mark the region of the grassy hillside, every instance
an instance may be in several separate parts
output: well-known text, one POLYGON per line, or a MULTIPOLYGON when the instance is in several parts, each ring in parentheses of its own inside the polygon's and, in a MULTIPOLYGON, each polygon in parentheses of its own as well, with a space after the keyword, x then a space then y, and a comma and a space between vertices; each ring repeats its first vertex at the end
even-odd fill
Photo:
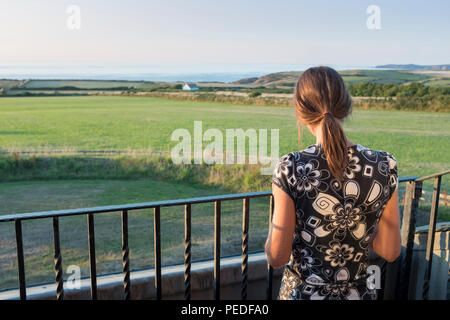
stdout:
MULTIPOLYGON (((347 83, 354 83, 366 81, 367 82, 399 84, 415 81, 427 80, 433 78, 432 76, 423 74, 414 73, 410 73, 402 71, 388 70, 345 70, 339 72, 347 83)), ((247 83, 268 86, 283 86, 290 87, 294 86, 302 72, 279 72, 266 75, 258 78, 252 82, 247 81, 247 83)), ((436 75, 435 78, 439 78, 436 75)))

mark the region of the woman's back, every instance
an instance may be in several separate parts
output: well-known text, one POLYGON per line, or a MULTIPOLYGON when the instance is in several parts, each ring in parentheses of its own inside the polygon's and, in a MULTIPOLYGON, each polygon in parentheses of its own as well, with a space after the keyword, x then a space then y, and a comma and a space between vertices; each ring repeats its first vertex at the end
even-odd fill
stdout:
POLYGON ((378 222, 388 201, 396 189, 398 184, 396 159, 389 153, 379 150, 372 150, 358 144, 347 147, 348 164, 345 170, 344 180, 340 181, 332 176, 323 148, 321 144, 315 144, 301 151, 289 153, 281 158, 275 169, 272 182, 290 196, 294 203, 296 218, 291 258, 285 269, 279 299, 371 299, 375 297, 375 291, 367 286, 368 249, 378 222))

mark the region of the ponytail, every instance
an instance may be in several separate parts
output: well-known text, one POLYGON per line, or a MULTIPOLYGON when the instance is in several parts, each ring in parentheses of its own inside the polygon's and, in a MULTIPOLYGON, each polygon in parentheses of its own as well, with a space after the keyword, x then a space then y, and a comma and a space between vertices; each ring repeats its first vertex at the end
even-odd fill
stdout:
POLYGON ((346 138, 342 127, 330 112, 325 112, 322 121, 322 145, 332 175, 342 182, 344 179, 344 171, 348 164, 348 160, 346 138))
MULTIPOLYGON (((297 83, 294 93, 294 98, 296 114, 298 123, 305 124, 313 126, 322 125, 321 134, 322 147, 325 155, 332 175, 341 182, 345 176, 344 172, 348 164, 347 145, 347 140, 340 122, 352 112, 352 103, 350 95, 341 76, 334 69, 327 67, 314 67, 307 70, 301 75, 297 83)), ((299 145, 301 136, 299 127, 299 145)))

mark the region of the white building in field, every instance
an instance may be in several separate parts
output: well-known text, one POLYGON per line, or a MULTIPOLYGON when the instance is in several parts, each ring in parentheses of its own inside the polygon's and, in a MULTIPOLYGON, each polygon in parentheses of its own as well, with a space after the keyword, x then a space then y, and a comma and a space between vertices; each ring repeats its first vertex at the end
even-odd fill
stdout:
POLYGON ((188 91, 194 91, 199 89, 196 84, 192 83, 185 83, 182 88, 183 90, 188 91))

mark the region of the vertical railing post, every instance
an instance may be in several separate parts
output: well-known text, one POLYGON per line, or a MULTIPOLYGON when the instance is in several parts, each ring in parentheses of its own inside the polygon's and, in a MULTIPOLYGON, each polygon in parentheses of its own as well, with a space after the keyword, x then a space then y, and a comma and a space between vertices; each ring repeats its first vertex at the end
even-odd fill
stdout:
POLYGON ((427 263, 423 291, 423 299, 428 301, 429 295, 429 286, 431 277, 432 265, 433 254, 434 244, 436 225, 436 220, 438 211, 439 203, 440 190, 441 180, 441 175, 434 178, 432 202, 428 232, 427 246, 426 253, 426 257, 427 263))
POLYGON ((16 247, 17 253, 18 270, 19 282, 19 286, 20 300, 26 300, 26 289, 25 274, 24 257, 23 248, 22 227, 21 220, 15 220, 16 247))
POLYGON ((241 299, 246 301, 247 297, 248 267, 248 240, 249 234, 248 236, 249 226, 249 206, 250 198, 244 198, 243 203, 243 211, 242 234, 242 255, 241 278, 241 299))
POLYGON ((408 299, 409 287, 412 259, 414 242, 416 214, 419 200, 422 194, 422 181, 406 181, 405 202, 403 213, 401 232, 401 243, 404 248, 405 253, 401 263, 401 269, 399 285, 399 299, 408 299))
MULTIPOLYGON (((273 277, 273 268, 271 267, 269 263, 267 265, 267 277, 266 281, 267 283, 267 287, 266 296, 267 300, 272 300, 273 290, 272 291, 273 277)), ((269 229, 272 222, 272 220, 274 209, 274 198, 272 194, 270 197, 269 216, 269 229)))
POLYGON ((87 215, 88 223, 88 237, 89 249, 90 269, 91 291, 91 299, 93 300, 97 300, 97 283, 96 264, 95 241, 94 218, 93 214, 89 214, 87 215))
POLYGON ((155 266, 155 284, 156 300, 162 300, 161 275, 161 254, 160 231, 160 207, 158 206, 154 208, 154 244, 155 266))
POLYGON ((220 236, 221 222, 220 224, 221 218, 221 201, 217 200, 214 204, 215 211, 214 218, 214 300, 220 300, 220 236))
POLYGON ((63 275, 62 262, 62 257, 60 249, 60 243, 59 224, 58 217, 53 217, 53 224, 54 246, 54 266, 55 272, 56 294, 56 300, 64 300, 63 275))
POLYGON ((191 286, 190 282, 191 278, 191 204, 186 204, 185 207, 185 245, 184 262, 185 270, 184 274, 185 290, 185 300, 190 300, 191 296, 191 286))
POLYGON ((128 210, 123 210, 121 215, 122 219, 122 267, 124 280, 123 281, 124 300, 129 300, 131 292, 130 269, 129 256, 128 233, 128 210))

